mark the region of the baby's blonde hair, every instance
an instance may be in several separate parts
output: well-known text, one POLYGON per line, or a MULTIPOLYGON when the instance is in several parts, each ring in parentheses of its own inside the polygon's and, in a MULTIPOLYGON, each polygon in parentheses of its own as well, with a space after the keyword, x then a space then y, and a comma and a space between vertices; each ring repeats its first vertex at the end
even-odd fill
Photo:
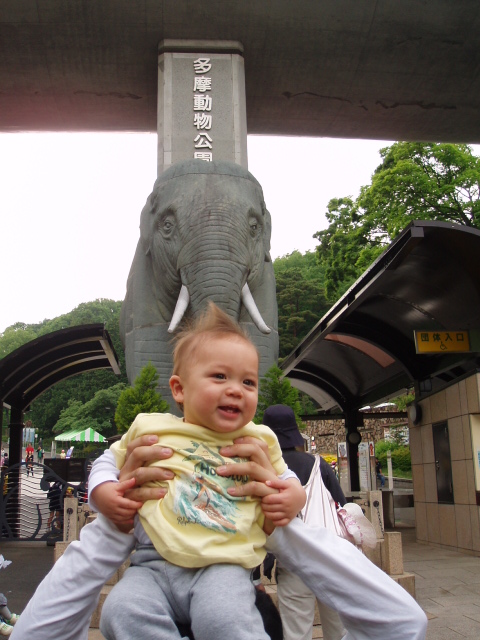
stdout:
POLYGON ((173 375, 179 375, 180 366, 195 359, 195 353, 199 345, 213 338, 223 337, 244 340, 254 348, 258 356, 258 352, 250 337, 236 321, 231 318, 211 301, 209 301, 207 309, 196 319, 191 323, 186 325, 177 335, 175 339, 175 345, 173 353, 173 375))

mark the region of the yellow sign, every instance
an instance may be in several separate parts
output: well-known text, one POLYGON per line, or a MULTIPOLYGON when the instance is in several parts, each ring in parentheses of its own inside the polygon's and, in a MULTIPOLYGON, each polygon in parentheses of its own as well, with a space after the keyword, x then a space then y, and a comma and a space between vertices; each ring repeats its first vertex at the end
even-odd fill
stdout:
POLYGON ((443 353, 468 352, 470 349, 469 331, 419 331, 415 330, 414 335, 415 339, 416 353, 443 353))

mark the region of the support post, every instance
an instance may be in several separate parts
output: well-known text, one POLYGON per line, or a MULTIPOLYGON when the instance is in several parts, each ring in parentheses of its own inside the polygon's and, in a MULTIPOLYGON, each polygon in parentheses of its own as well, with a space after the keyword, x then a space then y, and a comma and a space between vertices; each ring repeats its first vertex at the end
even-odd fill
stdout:
POLYGON ((358 454, 358 446, 362 439, 357 427, 362 424, 362 417, 358 411, 347 411, 345 414, 345 425, 347 433, 346 439, 347 443, 348 459, 349 465, 351 492, 360 491, 359 465, 358 454))

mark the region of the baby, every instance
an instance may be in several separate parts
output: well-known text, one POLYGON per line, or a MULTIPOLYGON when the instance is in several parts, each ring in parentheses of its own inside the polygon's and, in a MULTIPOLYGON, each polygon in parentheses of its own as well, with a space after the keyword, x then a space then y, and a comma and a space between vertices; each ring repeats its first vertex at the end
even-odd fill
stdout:
MULTIPOLYGON (((220 475, 229 460, 220 455, 220 450, 240 437, 254 436, 266 443, 275 473, 288 483, 285 492, 289 497, 287 507, 281 492, 274 508, 275 520, 291 520, 305 503, 304 491, 294 474, 289 473, 276 437, 268 427, 253 424, 258 398, 258 354, 250 340, 228 316, 211 304, 206 314, 192 327, 178 337, 173 357, 174 367, 170 383, 173 398, 183 409, 184 419, 168 414, 140 414, 120 442, 110 447, 119 468, 123 465, 129 443, 140 435, 151 434, 159 436, 159 443, 173 449, 173 455, 168 461, 155 463, 167 466, 175 475, 168 482, 168 494, 161 500, 149 500, 141 508, 135 526, 137 549, 121 582, 116 585, 105 604, 102 615, 101 630, 105 638, 131 638, 138 634, 143 638, 180 638, 175 622, 191 624, 196 640, 224 638, 226 628, 230 638, 268 640, 256 606, 250 573, 264 559, 266 538, 264 526, 271 532, 273 524, 264 518, 259 499, 235 497, 236 488, 248 482, 248 477, 240 472, 230 477, 220 475)), ((109 482, 95 486, 92 497, 100 511, 114 496, 109 482)))

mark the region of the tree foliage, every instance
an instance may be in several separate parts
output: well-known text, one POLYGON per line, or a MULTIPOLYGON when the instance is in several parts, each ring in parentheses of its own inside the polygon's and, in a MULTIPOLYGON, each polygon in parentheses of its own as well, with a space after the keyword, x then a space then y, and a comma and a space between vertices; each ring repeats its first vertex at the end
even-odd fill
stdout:
POLYGON ((305 254, 296 251, 274 261, 274 267, 277 290, 278 316, 280 345, 280 358, 286 357, 308 333, 328 309, 330 305, 326 301, 323 284, 323 271, 316 259, 315 253, 311 252, 305 254))
POLYGON ((347 197, 332 199, 329 203, 326 215, 329 227, 315 234, 319 241, 317 252, 320 265, 324 268, 326 297, 334 303, 382 252, 395 237, 413 220, 439 220, 480 228, 480 159, 475 156, 469 146, 462 144, 449 144, 398 142, 379 151, 383 161, 373 174, 371 184, 362 188, 358 198, 347 197))
POLYGON ((38 337, 38 332, 34 329, 39 325, 29 325, 19 322, 7 328, 0 336, 0 359, 32 340, 38 337))
POLYGON ((291 384, 288 378, 283 377, 283 371, 278 367, 274 365, 266 372, 265 376, 260 382, 259 396, 255 422, 260 425, 263 419, 263 415, 265 411, 269 406, 277 404, 283 404, 289 406, 293 409, 298 425, 301 425, 301 414, 302 408, 298 396, 298 391, 291 384))
POLYGON ((126 389, 120 394, 115 415, 115 421, 117 426, 118 432, 124 432, 130 427, 136 416, 140 413, 166 412, 169 408, 168 404, 156 390, 156 388, 159 376, 154 366, 149 362, 141 371, 137 378, 135 379, 134 386, 126 389))
POLYGON ((69 400, 67 407, 61 411, 59 419, 53 428, 53 432, 60 433, 75 429, 80 430, 92 428, 106 437, 115 435, 117 431, 114 421, 115 410, 120 396, 126 387, 126 383, 119 383, 106 389, 101 389, 96 392, 92 399, 84 403, 78 400, 69 400))
POLYGON ((388 451, 392 452, 391 453, 392 467, 405 473, 411 472, 411 455, 409 446, 405 446, 395 441, 380 440, 375 445, 375 454, 380 462, 383 472, 385 473, 387 469, 387 463, 388 451))

